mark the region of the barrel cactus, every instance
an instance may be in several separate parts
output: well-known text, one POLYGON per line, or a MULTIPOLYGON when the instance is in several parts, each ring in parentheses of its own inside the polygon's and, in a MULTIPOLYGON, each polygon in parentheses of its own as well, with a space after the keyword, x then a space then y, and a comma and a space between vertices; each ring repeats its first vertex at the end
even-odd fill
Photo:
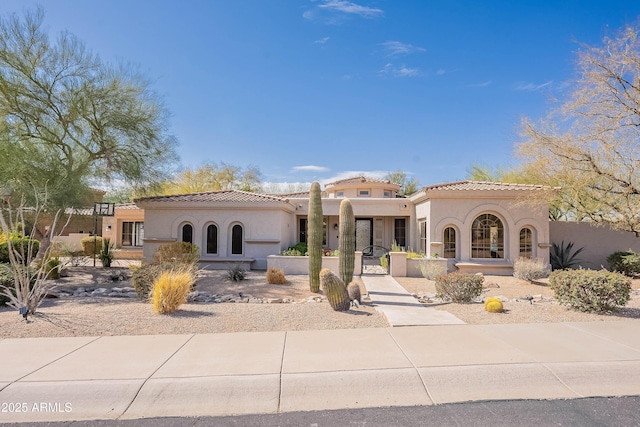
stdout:
POLYGON ((351 281, 347 287, 347 292, 351 301, 351 302, 355 302, 356 307, 357 306, 361 304, 361 291, 359 286, 355 281, 351 281))
POLYGON ((320 289, 320 272, 322 263, 323 247, 323 218, 321 194, 320 184, 317 182, 313 182, 310 189, 310 195, 308 211, 308 245, 309 271, 310 291, 318 293, 320 289))
POLYGON ((349 295, 345 286, 341 279, 330 270, 326 268, 321 270, 320 275, 320 281, 322 285, 322 288, 327 297, 328 301, 333 309, 336 311, 345 311, 349 310, 351 301, 349 295))
POLYGON ((343 199, 340 204, 339 217, 339 275, 344 284, 352 282, 353 277, 354 266, 355 258, 355 220, 351 203, 348 199, 343 199))
POLYGON ((499 313, 503 312, 503 305, 501 300, 497 298, 493 297, 490 297, 485 300, 484 306, 486 311, 489 312, 495 313, 499 313))

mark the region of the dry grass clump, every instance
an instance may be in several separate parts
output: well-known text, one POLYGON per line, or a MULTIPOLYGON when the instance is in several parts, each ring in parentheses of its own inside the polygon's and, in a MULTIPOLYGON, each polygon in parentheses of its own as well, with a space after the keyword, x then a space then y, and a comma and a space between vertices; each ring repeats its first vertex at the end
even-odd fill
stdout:
POLYGON ((286 284, 286 279, 283 270, 272 267, 269 267, 266 273, 266 279, 269 284, 286 284))
POLYGON ((534 259, 524 258, 520 257, 514 264, 514 271, 513 276, 519 279, 530 281, 541 279, 549 276, 550 271, 549 266, 540 259, 534 259))
POLYGON ((195 281, 195 276, 191 270, 186 268, 179 268, 174 270, 162 272, 154 282, 150 297, 155 311, 160 314, 167 314, 175 312, 180 306, 186 302, 192 285, 195 281))

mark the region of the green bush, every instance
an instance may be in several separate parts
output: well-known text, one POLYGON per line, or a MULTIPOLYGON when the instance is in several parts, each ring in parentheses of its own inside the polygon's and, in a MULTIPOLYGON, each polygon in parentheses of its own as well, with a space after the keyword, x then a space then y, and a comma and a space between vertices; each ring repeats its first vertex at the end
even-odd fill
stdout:
MULTIPOLYGON (((0 306, 6 305, 9 301, 8 297, 4 295, 5 288, 9 289, 11 293, 15 296, 15 280, 12 272, 12 268, 10 264, 6 263, 0 263, 0 306)), ((34 287, 36 280, 36 276, 32 274, 31 279, 30 288, 34 287)))
POLYGON ((636 253, 631 250, 627 251, 621 251, 611 254, 607 259, 611 270, 618 272, 630 277, 640 275, 640 253, 636 253))
MULTIPOLYGON (((94 244, 96 248, 102 248, 103 243, 102 242, 102 236, 89 236, 81 239, 81 245, 85 256, 93 257, 94 253, 94 244)), ((96 249, 95 253, 96 255, 100 252, 96 249)))
POLYGON ((592 270, 566 270, 564 271, 554 271, 549 278, 550 285, 555 293, 555 297, 560 303, 578 311, 589 312, 600 312, 615 311, 619 306, 623 306, 630 300, 631 280, 622 274, 603 270, 598 271, 592 270))
POLYGON ((46 266, 47 278, 54 280, 60 279, 60 274, 63 266, 62 263, 58 257, 53 257, 48 259, 46 266))
POLYGON ((300 242, 295 245, 288 247, 288 250, 295 250, 299 252, 303 255, 306 255, 308 251, 308 246, 306 242, 300 242))
POLYGON ((160 265, 152 264, 148 264, 138 267, 132 267, 132 284, 139 298, 146 300, 148 299, 154 283, 157 278, 159 277, 162 272, 167 271, 167 268, 160 265))
MULTIPOLYGON (((32 259, 37 254, 39 247, 39 240, 32 240, 27 236, 23 237, 11 236, 11 244, 14 250, 21 254, 27 255, 29 243, 31 240, 32 247, 32 259)), ((5 241, 0 244, 0 263, 10 263, 9 252, 9 242, 5 241)))
POLYGON ((234 282, 243 281, 246 276, 246 272, 242 267, 240 264, 236 264, 227 270, 227 279, 234 282))
POLYGON ((476 275, 467 273, 453 272, 437 278, 435 283, 436 289, 436 296, 446 302, 463 303, 468 303, 481 295, 483 287, 484 276, 480 275, 476 275))
POLYGON ((10 299, 6 296, 4 294, 5 287, 11 289, 13 288, 14 284, 14 279, 10 269, 10 264, 2 264, 0 267, 0 306, 4 306, 10 299))

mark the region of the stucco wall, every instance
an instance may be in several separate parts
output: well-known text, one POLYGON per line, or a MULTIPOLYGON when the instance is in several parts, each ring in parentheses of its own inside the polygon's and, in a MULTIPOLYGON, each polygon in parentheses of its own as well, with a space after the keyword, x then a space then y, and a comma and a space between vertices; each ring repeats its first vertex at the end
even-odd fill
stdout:
POLYGON ((253 258, 257 260, 251 268, 266 269, 266 257, 271 254, 278 253, 286 244, 281 237, 283 230, 293 228, 293 223, 287 227, 291 220, 291 216, 286 212, 274 209, 253 210, 232 208, 234 209, 145 209, 145 229, 144 258, 149 260, 159 245, 181 239, 181 226, 189 222, 193 227, 193 243, 201 247, 201 261, 210 261, 253 258), (231 229, 236 223, 243 226, 244 236, 243 255, 232 255, 230 239, 231 229), (206 229, 209 224, 215 224, 218 228, 218 254, 205 254, 206 248, 206 229))
POLYGON ((576 257, 583 261, 579 264, 585 268, 598 269, 601 267, 609 268, 606 258, 615 251, 625 251, 631 249, 636 252, 640 252, 640 238, 635 237, 634 233, 613 230, 607 226, 595 226, 590 223, 585 223, 554 221, 549 222, 551 242, 558 244, 564 241, 565 245, 569 242, 574 242, 574 250, 584 247, 584 250, 576 257))
MULTIPOLYGON (((549 258, 549 251, 546 245, 549 239, 548 211, 546 207, 540 204, 535 205, 526 203, 520 200, 486 199, 478 198, 474 199, 437 199, 431 200, 430 211, 427 215, 430 241, 442 242, 444 229, 448 226, 453 226, 456 230, 456 240, 458 261, 471 261, 471 225, 477 216, 486 213, 494 214, 502 221, 504 228, 504 257, 501 261, 515 261, 519 256, 519 233, 521 228, 527 226, 534 230, 533 256, 547 262, 549 258)), ((420 218, 425 216, 424 212, 418 207, 418 213, 415 217, 420 218)), ((482 259, 483 262, 492 262, 492 259, 482 259)))

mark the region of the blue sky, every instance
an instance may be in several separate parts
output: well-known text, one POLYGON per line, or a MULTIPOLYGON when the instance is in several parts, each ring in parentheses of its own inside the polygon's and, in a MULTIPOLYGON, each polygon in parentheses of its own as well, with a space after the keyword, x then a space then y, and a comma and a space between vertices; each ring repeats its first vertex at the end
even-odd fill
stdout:
POLYGON ((598 44, 604 35, 611 34, 624 25, 638 23, 640 2, 633 0, 552 0, 468 1, 444 0, 241 0, 175 1, 0 0, 0 13, 18 12, 41 3, 45 10, 45 24, 54 36, 62 30, 70 30, 105 61, 133 63, 152 80, 154 89, 161 94, 172 115, 170 132, 178 138, 182 165, 196 167, 206 162, 224 162, 240 166, 257 165, 267 182, 325 182, 361 173, 376 176, 401 169, 425 185, 465 178, 468 169, 474 162, 500 166, 511 162, 521 117, 541 118, 552 106, 551 99, 565 96, 575 75, 575 52, 581 43, 598 44))

